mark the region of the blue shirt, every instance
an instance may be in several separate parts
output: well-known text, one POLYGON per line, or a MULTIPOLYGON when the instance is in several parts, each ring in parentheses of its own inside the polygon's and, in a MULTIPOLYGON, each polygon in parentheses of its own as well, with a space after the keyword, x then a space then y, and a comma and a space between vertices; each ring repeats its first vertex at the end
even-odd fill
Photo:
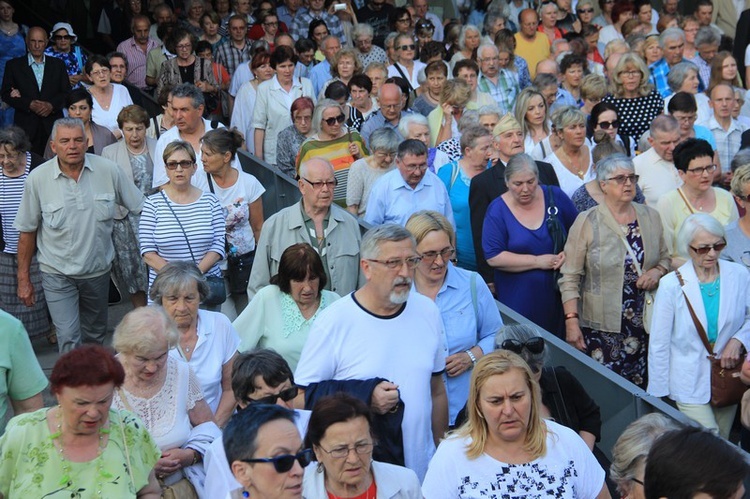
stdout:
POLYGON ((713 346, 717 339, 718 333, 718 323, 720 299, 720 276, 715 281, 710 283, 699 283, 701 294, 706 316, 706 325, 707 323, 706 333, 709 343, 713 346))
POLYGON ((704 140, 708 142, 715 151, 717 147, 716 142, 713 133, 709 129, 704 126, 700 125, 694 125, 695 138, 704 140))
POLYGON ((388 223, 394 223, 404 226, 411 215, 420 210, 434 210, 444 215, 455 228, 455 223, 449 197, 444 185, 436 175, 428 170, 416 188, 412 188, 403 178, 399 169, 394 169, 378 179, 372 188, 368 202, 364 220, 373 225, 380 225, 388 223))
POLYGON ((27 54, 28 63, 33 73, 38 86, 38 90, 42 91, 41 90, 43 80, 45 64, 46 60, 46 56, 42 55, 42 61, 38 63, 30 53, 27 54))
POLYGON ((319 95, 326 82, 330 80, 332 76, 330 71, 331 67, 327 59, 325 59, 317 64, 311 69, 308 71, 309 77, 312 82, 314 91, 316 96, 319 95))
MULTIPOLYGON (((387 121, 379 110, 370 115, 362 125, 360 131, 360 135, 369 147, 369 136, 377 129, 385 127, 390 128, 400 135, 397 126, 387 121)), ((399 120, 410 113, 402 111, 399 120)))

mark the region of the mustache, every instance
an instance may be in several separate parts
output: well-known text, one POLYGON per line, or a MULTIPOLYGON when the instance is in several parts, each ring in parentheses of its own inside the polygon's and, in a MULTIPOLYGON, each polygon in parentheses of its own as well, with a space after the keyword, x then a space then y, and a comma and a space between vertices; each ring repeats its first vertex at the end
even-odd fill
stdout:
POLYGON ((405 284, 411 286, 412 284, 412 279, 409 277, 399 277, 394 280, 393 285, 394 286, 405 284))

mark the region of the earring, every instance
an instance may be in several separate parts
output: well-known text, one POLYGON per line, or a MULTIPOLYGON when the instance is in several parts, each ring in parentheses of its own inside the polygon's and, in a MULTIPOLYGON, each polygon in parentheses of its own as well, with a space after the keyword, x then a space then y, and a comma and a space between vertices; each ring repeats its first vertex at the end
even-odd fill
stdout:
POLYGON ((250 496, 249 492, 245 490, 243 490, 242 493, 242 497, 245 498, 249 498, 250 496))
POLYGON ((316 469, 317 474, 318 473, 322 473, 324 472, 324 468, 322 462, 318 462, 316 469))

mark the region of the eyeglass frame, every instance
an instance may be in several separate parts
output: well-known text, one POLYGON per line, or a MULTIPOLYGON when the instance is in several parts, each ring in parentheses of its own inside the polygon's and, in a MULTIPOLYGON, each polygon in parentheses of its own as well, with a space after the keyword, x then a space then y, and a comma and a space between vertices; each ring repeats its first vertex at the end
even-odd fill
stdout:
POLYGON ((294 467, 294 462, 297 461, 303 469, 312 462, 314 458, 314 454, 312 449, 304 449, 295 454, 286 454, 270 458, 239 459, 239 461, 250 464, 259 463, 269 463, 273 464, 274 469, 278 474, 287 473, 294 467), (279 463, 283 460, 289 460, 289 458, 293 458, 288 467, 279 463), (305 459, 307 462, 303 462, 305 459))
POLYGON ((321 123, 325 123, 329 126, 334 126, 338 123, 339 124, 341 124, 346 120, 346 116, 342 113, 335 117, 327 118, 321 118, 321 123))
POLYGON ((688 245, 688 247, 699 255, 706 255, 712 250, 718 254, 726 248, 727 244, 726 240, 722 238, 722 242, 716 243, 711 245, 703 246, 697 248, 692 246, 693 245, 688 245))
POLYGON ((616 119, 612 121, 604 121, 597 123, 597 127, 598 126, 603 130, 607 130, 611 127, 615 129, 619 129, 620 123, 621 123, 619 119, 616 119))
POLYGON ((411 257, 400 259, 383 260, 375 259, 364 259, 365 261, 370 262, 378 263, 385 266, 390 270, 400 270, 405 264, 409 270, 413 270, 418 266, 422 259, 419 255, 411 257))
POLYGON ((358 455, 366 455, 372 452, 376 444, 373 440, 369 442, 365 443, 360 442, 354 445, 355 446, 338 447, 331 450, 327 450, 320 445, 318 447, 334 459, 343 459, 347 458, 352 450, 358 455), (366 447, 369 449, 362 451, 358 448, 366 447), (342 450, 346 452, 345 454, 341 454, 342 450), (342 455, 335 455, 340 454, 342 455))
POLYGON ((191 167, 196 165, 196 162, 192 160, 185 160, 183 161, 169 162, 165 162, 165 168, 169 170, 174 171, 178 169, 178 167, 184 169, 182 170, 186 170, 191 167))
POLYGON ((309 184, 314 190, 321 190, 325 185, 332 191, 338 184, 338 180, 339 179, 335 178, 331 181, 318 181, 314 182, 300 176, 299 179, 303 180, 309 184))
POLYGON ((295 399, 299 393, 299 387, 294 385, 281 391, 279 393, 267 395, 258 399, 252 399, 245 396, 245 400, 249 405, 254 404, 263 404, 274 405, 280 397, 283 402, 288 402, 295 399))
POLYGON ((711 174, 716 171, 719 165, 713 164, 704 167, 700 167, 689 169, 689 168, 685 170, 685 173, 695 174, 701 177, 705 173, 711 174))
POLYGON ((610 181, 615 181, 619 185, 625 185, 627 181, 630 181, 631 185, 636 185, 640 177, 639 175, 635 174, 631 174, 629 175, 620 175, 604 179, 605 182, 610 181))
POLYGON ((452 247, 446 247, 439 251, 429 251, 419 254, 419 256, 423 262, 428 263, 433 263, 439 255, 444 262, 451 260, 456 253, 456 248, 452 247))

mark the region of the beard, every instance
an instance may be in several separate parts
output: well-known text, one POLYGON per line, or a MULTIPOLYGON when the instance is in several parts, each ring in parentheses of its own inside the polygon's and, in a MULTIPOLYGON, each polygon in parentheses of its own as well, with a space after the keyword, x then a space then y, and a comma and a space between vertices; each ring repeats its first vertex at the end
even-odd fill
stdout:
POLYGON ((393 285, 394 287, 398 285, 405 284, 409 286, 408 288, 402 291, 398 291, 394 290, 390 292, 389 298, 392 304, 399 305, 404 303, 407 301, 411 288, 412 282, 412 278, 407 278, 401 277, 394 280, 393 285))

